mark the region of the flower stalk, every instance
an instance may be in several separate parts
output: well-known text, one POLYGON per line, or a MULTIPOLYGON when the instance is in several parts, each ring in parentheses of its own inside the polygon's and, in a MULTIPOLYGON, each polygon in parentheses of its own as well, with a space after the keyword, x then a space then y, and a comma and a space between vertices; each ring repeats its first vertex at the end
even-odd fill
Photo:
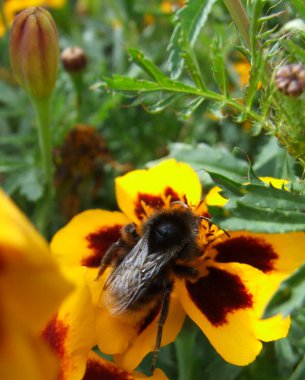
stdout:
POLYGON ((50 132, 50 106, 51 98, 57 77, 59 51, 58 46, 58 35, 55 23, 50 13, 43 8, 37 7, 32 7, 26 9, 17 15, 12 26, 10 40, 10 58, 12 69, 17 81, 29 97, 32 103, 36 114, 38 137, 45 179, 45 191, 42 211, 39 224, 42 231, 44 231, 48 217, 47 217, 52 195, 52 148, 50 132))
POLYGON ((53 165, 52 160, 52 143, 50 129, 50 112, 51 106, 50 98, 40 99, 41 100, 33 99, 32 98, 32 102, 36 117, 37 130, 38 134, 38 138, 42 161, 42 165, 44 173, 45 181, 45 187, 44 200, 42 204, 42 209, 38 216, 37 224, 40 231, 45 232, 46 230, 46 225, 48 218, 52 196, 53 182, 53 178, 52 169, 53 165))

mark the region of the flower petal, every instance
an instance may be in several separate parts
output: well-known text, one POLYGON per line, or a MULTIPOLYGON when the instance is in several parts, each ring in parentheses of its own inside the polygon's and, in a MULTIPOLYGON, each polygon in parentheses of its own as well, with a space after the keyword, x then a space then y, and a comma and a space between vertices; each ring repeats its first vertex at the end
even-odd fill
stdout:
POLYGON ((220 243, 213 246, 217 253, 215 259, 218 262, 236 262, 248 264, 264 272, 278 277, 278 281, 281 281, 305 261, 305 233, 301 232, 297 232, 282 234, 260 234, 241 231, 236 232, 230 232, 230 238, 226 238, 220 243))
POLYGON ((189 204, 195 205, 199 203, 201 195, 201 187, 199 179, 194 170, 188 165, 183 163, 179 163, 172 159, 163 162, 147 170, 135 170, 123 176, 116 178, 115 182, 116 188, 116 195, 119 207, 132 221, 136 223, 143 218, 145 211, 143 208, 143 202, 147 205, 155 208, 162 208, 165 204, 165 198, 169 196, 171 201, 180 200, 189 204))
MULTIPOLYGON (((48 380, 53 380, 57 378, 58 372, 58 362, 45 342, 37 336, 33 336, 19 326, 18 322, 10 318, 5 326, 3 326, 3 320, 1 323, 1 353, 0 358, 1 378, 6 380, 23 379, 39 380, 43 379, 48 380)), ((3 312, 1 314, 1 320, 4 317, 3 312)))
POLYGON ((53 252, 62 265, 73 266, 99 267, 102 257, 110 246, 120 238, 120 229, 130 221, 120 212, 113 212, 101 210, 89 210, 79 214, 72 219, 66 226, 56 233, 51 243, 51 248, 53 252))
MULTIPOLYGON (((96 326, 98 345, 101 352, 112 355, 116 353, 115 360, 118 365, 128 371, 130 371, 137 367, 143 358, 150 352, 154 350, 157 334, 157 326, 159 318, 160 307, 155 307, 152 309, 145 309, 127 313, 117 316, 112 316, 106 308, 99 308, 96 314, 96 326)), ((177 298, 175 291, 172 291, 168 316, 164 325, 161 346, 167 345, 175 339, 181 329, 184 320, 185 314, 177 298)), ((106 273, 100 284, 108 277, 108 273, 106 273)))
POLYGON ((104 379, 111 380, 138 380, 142 379, 161 380, 168 380, 164 373, 160 370, 156 369, 153 375, 148 377, 137 372, 129 373, 122 369, 117 366, 113 363, 104 359, 95 353, 91 352, 88 359, 87 364, 86 372, 83 380, 100 380, 104 379))
POLYGON ((205 201, 208 206, 217 206, 222 207, 227 203, 228 199, 225 198, 220 195, 220 192, 223 190, 219 187, 217 186, 215 186, 207 193, 205 197, 205 201))
POLYGON ((26 218, 6 196, 0 189, 0 202, 1 206, 0 211, 0 257, 1 277, 0 281, 1 291, 1 306, 7 313, 16 318, 16 323, 22 325, 36 335, 48 321, 66 295, 71 291, 72 287, 61 274, 58 267, 52 258, 47 244, 26 218))
POLYGON ((69 272, 69 277, 79 284, 77 288, 63 304, 56 315, 44 330, 42 335, 45 339, 55 351, 60 361, 60 380, 77 380, 81 379, 85 371, 87 358, 92 347, 96 345, 95 332, 95 317, 94 308, 91 302, 91 295, 85 280, 85 273, 88 268, 82 267, 77 268, 71 268, 69 272))
MULTIPOLYGON (((138 366, 147 353, 154 351, 157 335, 157 329, 159 317, 159 313, 152 316, 155 318, 151 320, 149 315, 142 321, 142 325, 138 331, 137 335, 130 342, 128 349, 124 353, 114 356, 115 363, 117 363, 120 367, 124 368, 128 371, 130 371, 138 366)), ((163 328, 161 347, 162 347, 174 341, 181 329, 184 321, 185 313, 182 308, 180 303, 174 291, 173 293, 170 302, 169 312, 163 328)))
POLYGON ((269 327, 273 329, 272 337, 266 335, 266 325, 260 324, 259 319, 261 312, 262 305, 266 303, 269 295, 268 286, 274 291, 276 284, 265 274, 255 268, 245 264, 231 264, 219 264, 209 268, 209 274, 193 284, 186 284, 180 283, 181 301, 187 313, 197 324, 208 338, 214 347, 225 360, 236 365, 246 365, 253 361, 260 351, 262 346, 258 339, 265 336, 265 340, 278 339, 288 334, 289 320, 277 319, 269 320, 269 327))

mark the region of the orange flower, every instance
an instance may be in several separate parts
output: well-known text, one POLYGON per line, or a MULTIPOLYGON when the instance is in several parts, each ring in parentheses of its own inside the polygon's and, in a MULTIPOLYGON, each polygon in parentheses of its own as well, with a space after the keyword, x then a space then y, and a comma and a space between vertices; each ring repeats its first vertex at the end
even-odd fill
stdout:
POLYGON ((163 330, 161 346, 174 341, 182 326, 186 314, 196 323, 224 359, 235 365, 246 365, 254 360, 262 348, 262 341, 276 340, 286 336, 289 328, 289 319, 278 316, 265 320, 260 319, 265 306, 281 281, 304 260, 305 233, 275 234, 271 235, 246 232, 232 232, 229 236, 206 220, 207 212, 206 204, 201 201, 201 185, 196 173, 187 165, 170 159, 148 170, 136 170, 116 179, 116 194, 119 206, 123 213, 100 210, 90 210, 78 215, 65 227, 56 234, 51 244, 51 248, 65 272, 77 286, 73 303, 64 305, 66 311, 58 318, 76 335, 63 341, 63 347, 71 363, 81 363, 74 356, 74 352, 80 352, 75 340, 80 339, 85 356, 89 348, 97 344, 102 352, 112 355, 119 366, 129 371, 137 367, 147 353, 154 350, 163 297, 166 291, 160 269, 155 262, 160 261, 166 274, 165 279, 170 282, 170 295, 169 308, 163 330), (151 223, 162 215, 175 215, 179 214, 178 221, 183 229, 188 223, 185 218, 192 222, 191 229, 196 238, 195 242, 187 235, 175 236, 182 246, 172 247, 176 244, 165 242, 170 246, 168 254, 174 254, 173 259, 164 264, 164 249, 154 251, 158 245, 154 239, 168 233, 167 229, 151 223), (130 243, 129 253, 121 256, 124 245, 121 240, 114 250, 118 256, 99 277, 101 260, 112 245, 121 238, 122 228, 131 222, 135 229, 135 243, 130 243), (116 267, 122 268, 132 277, 112 276, 116 267), (147 274, 147 267, 140 264, 141 260, 156 268, 147 274), (135 286, 132 292, 128 286, 120 287, 121 280, 135 286), (128 296, 130 307, 126 306, 123 294, 128 296), (140 290, 152 298, 140 297, 140 290), (187 261, 183 255, 191 255, 192 260, 187 261), (138 297, 140 302, 133 304, 132 299, 138 297), (150 261, 150 255, 155 255, 155 260, 150 261), (144 278, 151 275, 149 282, 144 278), (139 282, 133 280, 139 275, 139 282), (158 296, 151 297, 152 292, 158 296), (125 260, 129 256, 133 260, 125 260))
POLYGON ((47 244, 5 194, 0 189, 0 269, 1 273, 0 284, 0 302, 1 318, 0 322, 1 342, 0 356, 1 378, 9 380, 13 379, 50 380, 57 380, 58 370, 58 364, 56 358, 47 345, 41 338, 40 334, 42 329, 50 319, 64 298, 72 288, 63 277, 50 254, 47 244))

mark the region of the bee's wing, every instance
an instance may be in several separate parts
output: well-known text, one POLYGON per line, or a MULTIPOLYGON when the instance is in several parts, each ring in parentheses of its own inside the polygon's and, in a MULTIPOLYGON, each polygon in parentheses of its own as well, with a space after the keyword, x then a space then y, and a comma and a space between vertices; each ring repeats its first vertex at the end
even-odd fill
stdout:
POLYGON ((149 252, 148 237, 143 236, 127 255, 115 270, 111 274, 105 284, 104 289, 109 289, 111 293, 115 294, 115 312, 117 313, 125 311, 133 304, 138 301, 148 288, 152 282, 172 257, 170 254, 157 252, 149 252))

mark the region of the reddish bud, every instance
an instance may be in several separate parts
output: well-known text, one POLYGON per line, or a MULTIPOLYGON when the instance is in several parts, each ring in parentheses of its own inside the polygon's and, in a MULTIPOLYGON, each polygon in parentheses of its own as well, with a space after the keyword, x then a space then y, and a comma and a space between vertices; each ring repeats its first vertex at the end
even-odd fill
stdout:
POLYGON ((12 69, 15 76, 20 85, 31 97, 38 99, 46 98, 50 96, 54 88, 57 76, 58 60, 59 51, 58 50, 58 35, 55 23, 49 12, 43 8, 39 7, 31 7, 23 11, 17 15, 12 25, 10 41, 10 57, 12 69))
POLYGON ((67 72, 75 73, 84 70, 87 64, 87 57, 84 51, 84 50, 79 47, 75 46, 76 47, 66 47, 61 54, 61 61, 64 67, 67 72))

